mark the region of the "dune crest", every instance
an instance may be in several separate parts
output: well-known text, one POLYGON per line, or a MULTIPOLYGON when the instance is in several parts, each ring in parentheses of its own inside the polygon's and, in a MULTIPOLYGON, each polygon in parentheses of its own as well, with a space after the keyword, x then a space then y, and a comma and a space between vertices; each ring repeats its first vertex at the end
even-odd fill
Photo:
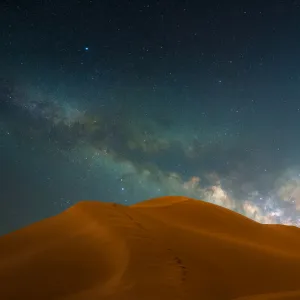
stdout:
POLYGON ((0 295, 2 300, 29 299, 94 300, 98 299, 111 300, 185 299, 226 300, 259 300, 263 299, 290 300, 300 299, 300 229, 281 225, 262 225, 224 208, 212 204, 183 197, 172 196, 148 200, 129 207, 116 204, 93 201, 81 202, 60 214, 4 236, 0 238, 0 295))

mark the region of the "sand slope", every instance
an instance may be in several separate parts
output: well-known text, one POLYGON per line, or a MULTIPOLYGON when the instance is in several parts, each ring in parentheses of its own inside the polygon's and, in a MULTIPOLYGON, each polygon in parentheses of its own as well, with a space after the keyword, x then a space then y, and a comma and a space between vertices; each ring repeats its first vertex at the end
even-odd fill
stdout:
POLYGON ((33 299, 93 300, 98 299, 108 300, 188 299, 223 300, 300 299, 300 228, 275 225, 262 225, 233 212, 211 204, 182 197, 166 197, 147 201, 130 207, 98 202, 81 202, 63 213, 0 238, 0 300, 33 299))

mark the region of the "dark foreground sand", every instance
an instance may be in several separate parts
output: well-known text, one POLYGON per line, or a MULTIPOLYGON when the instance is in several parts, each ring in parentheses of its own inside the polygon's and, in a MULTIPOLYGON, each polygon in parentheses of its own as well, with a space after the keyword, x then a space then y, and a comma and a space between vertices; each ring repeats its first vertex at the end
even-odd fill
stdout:
POLYGON ((120 299, 125 300, 212 300, 233 299, 237 300, 286 299, 300 300, 300 228, 275 225, 262 225, 233 212, 211 204, 182 197, 167 197, 147 201, 130 207, 113 204, 94 202, 81 202, 63 213, 0 238, 0 300, 24 299, 37 300, 61 299, 68 300, 120 299))

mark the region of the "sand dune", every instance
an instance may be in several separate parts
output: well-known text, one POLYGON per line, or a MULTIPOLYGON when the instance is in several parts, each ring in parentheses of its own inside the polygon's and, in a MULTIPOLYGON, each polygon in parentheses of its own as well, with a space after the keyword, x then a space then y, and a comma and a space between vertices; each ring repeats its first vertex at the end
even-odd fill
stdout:
POLYGON ((300 229, 278 225, 262 225, 231 211, 211 204, 182 197, 165 197, 150 200, 128 207, 120 205, 96 202, 81 202, 59 215, 42 221, 0 238, 0 299, 5 300, 23 299, 102 300, 157 300, 185 300, 223 300, 300 299, 300 229))

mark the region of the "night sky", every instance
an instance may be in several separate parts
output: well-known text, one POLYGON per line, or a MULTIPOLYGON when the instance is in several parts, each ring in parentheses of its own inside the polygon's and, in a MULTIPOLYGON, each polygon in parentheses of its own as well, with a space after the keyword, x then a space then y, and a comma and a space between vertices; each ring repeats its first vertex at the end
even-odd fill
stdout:
POLYGON ((94 200, 114 202, 128 205, 150 198, 165 195, 185 195, 224 206, 263 223, 279 223, 300 226, 300 1, 280 0, 264 1, 210 1, 78 0, 1 1, 0 8, 0 235, 58 213, 81 200, 94 200))

